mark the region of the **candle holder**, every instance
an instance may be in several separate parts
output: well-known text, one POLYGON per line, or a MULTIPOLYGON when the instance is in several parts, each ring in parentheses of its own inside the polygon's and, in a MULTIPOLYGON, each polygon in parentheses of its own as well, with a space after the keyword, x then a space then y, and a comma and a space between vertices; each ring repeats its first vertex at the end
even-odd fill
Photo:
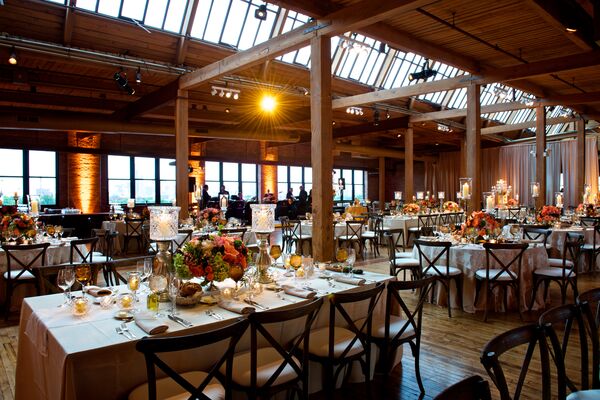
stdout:
MULTIPOLYGON (((178 231, 178 215, 181 207, 172 207, 168 206, 160 207, 148 207, 150 214, 150 239, 156 241, 158 251, 154 259, 153 270, 153 275, 159 275, 164 276, 167 280, 174 272, 171 248, 172 240, 176 238, 178 231)), ((159 302, 168 302, 170 301, 166 287, 159 295, 159 302)))
POLYGON ((257 204, 251 205, 252 213, 252 230, 257 236, 259 248, 259 253, 256 262, 256 274, 255 279, 261 283, 271 283, 273 280, 269 274, 268 270, 272 263, 269 253, 269 244, 268 240, 270 233, 275 230, 274 222, 275 224, 275 205, 271 204, 257 204))
POLYGON ((420 191, 416 192, 416 199, 419 200, 423 200, 424 198, 424 193, 423 191, 420 191))
POLYGON ((494 192, 483 192, 483 198, 486 212, 491 213, 494 211, 495 207, 495 199, 494 192))
POLYGON ((17 205, 18 207, 19 196, 15 191, 14 197, 13 195, 13 199, 16 207, 17 205))
POLYGON ((586 205, 591 204, 592 204, 591 187, 589 184, 584 184, 584 188, 583 195, 582 203, 586 205))
POLYGON ((540 195, 540 186, 539 182, 532 182, 530 186, 531 194, 531 196, 533 200, 533 209, 535 209, 536 200, 540 195))
POLYGON ((561 192, 555 192, 554 199, 555 197, 555 203, 556 207, 561 209, 562 211, 564 204, 564 200, 563 193, 561 192))

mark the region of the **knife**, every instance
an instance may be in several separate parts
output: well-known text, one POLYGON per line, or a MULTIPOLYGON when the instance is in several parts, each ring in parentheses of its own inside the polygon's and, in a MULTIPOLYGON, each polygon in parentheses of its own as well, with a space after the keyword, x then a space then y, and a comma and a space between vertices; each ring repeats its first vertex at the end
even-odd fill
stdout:
POLYGON ((185 327, 189 327, 194 326, 188 321, 186 321, 178 317, 171 314, 168 314, 168 318, 177 323, 185 327))
POLYGON ((264 306, 263 306, 256 302, 252 300, 248 299, 244 299, 244 303, 245 302, 250 305, 252 305, 262 310, 266 310, 269 308, 264 306))

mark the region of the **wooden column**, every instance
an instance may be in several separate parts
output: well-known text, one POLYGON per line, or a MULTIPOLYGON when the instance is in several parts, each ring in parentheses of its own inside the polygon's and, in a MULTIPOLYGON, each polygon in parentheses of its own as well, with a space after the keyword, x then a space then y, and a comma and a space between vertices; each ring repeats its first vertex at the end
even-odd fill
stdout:
POLYGON ((410 124, 406 130, 405 139, 404 141, 405 145, 405 169, 404 171, 405 175, 405 179, 404 196, 405 202, 411 202, 414 194, 414 172, 413 168, 414 154, 414 150, 413 146, 414 142, 414 134, 412 124, 410 124))
MULTIPOLYGON (((466 150, 466 138, 462 137, 460 140, 460 177, 466 177, 466 157, 467 159, 466 150)), ((459 183, 457 181, 455 187, 459 190, 461 189, 459 188, 458 187, 459 183)))
POLYGON ((539 182, 540 188, 540 194, 535 203, 535 208, 541 208, 546 202, 546 158, 544 155, 546 147, 546 129, 545 106, 537 106, 536 111, 536 181, 539 182))
POLYGON ((326 261, 332 259, 334 247, 333 222, 333 189, 332 174, 333 169, 332 124, 331 71, 331 52, 330 37, 318 37, 311 40, 311 69, 310 73, 311 111, 311 157, 313 194, 312 201, 313 228, 312 233, 312 250, 313 258, 317 261, 326 261))
POLYGON ((178 90, 177 97, 175 103, 175 117, 176 151, 176 197, 177 205, 181 207, 179 216, 183 219, 188 218, 189 214, 188 209, 189 203, 188 180, 189 173, 188 170, 188 155, 189 151, 188 132, 188 92, 184 90, 178 90))
POLYGON ((565 188, 565 193, 575 193, 576 203, 570 205, 577 206, 582 200, 582 194, 584 190, 585 178, 585 168, 586 164, 585 153, 585 120, 581 119, 576 122, 577 132, 576 141, 577 151, 576 174, 576 183, 574 188, 565 188))
POLYGON ((481 123, 480 100, 480 85, 471 85, 467 87, 467 107, 466 126, 465 161, 466 177, 472 178, 472 184, 471 199, 468 203, 468 207, 469 211, 478 210, 481 208, 481 197, 482 193, 481 188, 481 123))
POLYGON ((379 194, 380 210, 384 210, 385 202, 385 183, 386 185, 385 174, 386 171, 385 166, 385 157, 379 157, 379 194))

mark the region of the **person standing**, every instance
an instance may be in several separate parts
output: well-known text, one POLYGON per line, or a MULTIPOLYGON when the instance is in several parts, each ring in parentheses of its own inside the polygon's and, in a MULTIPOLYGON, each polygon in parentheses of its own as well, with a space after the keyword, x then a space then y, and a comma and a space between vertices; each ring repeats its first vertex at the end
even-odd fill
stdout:
POLYGON ((203 187, 202 192, 202 205, 201 209, 208 207, 208 203, 210 202, 211 198, 211 197, 208 192, 209 187, 205 184, 203 187))
POLYGON ((293 188, 289 188, 286 196, 286 199, 291 199, 295 200, 293 193, 293 188))

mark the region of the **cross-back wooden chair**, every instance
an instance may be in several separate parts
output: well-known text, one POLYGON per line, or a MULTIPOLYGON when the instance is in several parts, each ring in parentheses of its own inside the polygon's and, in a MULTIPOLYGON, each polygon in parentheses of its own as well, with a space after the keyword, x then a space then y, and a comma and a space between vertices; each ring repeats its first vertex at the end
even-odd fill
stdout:
POLYGON ((590 340, 592 351, 592 375, 591 387, 594 389, 600 389, 600 340, 599 336, 600 326, 600 288, 595 288, 582 293, 577 298, 577 303, 579 306, 586 322, 586 331, 590 340))
POLYGON ((409 244, 410 239, 411 235, 415 235, 416 238, 418 238, 422 235, 428 236, 433 234, 433 226, 435 226, 437 221, 438 214, 417 214, 417 227, 409 227, 407 231, 406 243, 409 244), (425 233, 423 232, 425 229, 425 233))
POLYGON ((124 246, 124 254, 128 253, 129 247, 129 243, 131 240, 135 240, 137 244, 137 251, 141 252, 143 248, 144 235, 142 230, 144 219, 140 218, 127 218, 126 216, 125 221, 124 246))
POLYGON ((507 210, 507 217, 506 221, 512 223, 518 223, 521 219, 520 208, 518 207, 509 207, 507 210))
POLYGON ((415 372, 418 385, 423 394, 425 391, 421 378, 419 365, 423 305, 428 296, 436 277, 428 277, 420 280, 410 281, 389 281, 387 287, 385 315, 383 320, 374 319, 372 329, 371 340, 380 348, 380 362, 384 377, 388 376, 389 371, 392 366, 391 360, 399 347, 405 344, 409 344, 415 361, 415 372), (415 290, 417 291, 417 301, 409 305, 402 297, 412 296, 415 290), (394 311, 399 309, 402 316, 392 315, 394 311))
POLYGON ((361 239, 361 246, 366 249, 366 242, 369 241, 371 250, 375 255, 379 256, 379 250, 380 240, 382 237, 383 229, 383 217, 379 216, 370 218, 371 224, 372 226, 366 231, 362 232, 361 239))
POLYGON ((232 359, 236 345, 246 330, 249 324, 246 319, 240 318, 230 324, 210 331, 175 337, 145 337, 136 343, 136 349, 143 354, 145 358, 148 382, 134 389, 129 395, 129 400, 152 400, 168 398, 190 398, 204 400, 219 398, 231 399, 231 395, 232 359), (219 359, 208 371, 192 371, 181 373, 175 370, 163 356, 169 353, 185 351, 215 344, 225 340, 229 341, 227 348, 219 359), (222 384, 217 378, 219 369, 225 365, 225 371, 222 384), (157 380, 156 368, 167 376, 157 380))
POLYGON ((222 232, 224 236, 238 237, 243 243, 245 235, 247 231, 247 228, 243 227, 241 228, 228 228, 227 230, 223 231, 222 232))
POLYGON ((286 248, 290 250, 293 242, 292 237, 292 226, 290 222, 289 217, 285 216, 281 216, 279 219, 281 225, 282 235, 282 252, 285 252, 286 248))
POLYGON ((99 238, 95 236, 94 237, 83 239, 70 240, 69 264, 84 263, 90 263, 94 262, 93 257, 99 238))
POLYGON ((491 400, 491 394, 488 382, 479 375, 475 375, 464 379, 449 387, 435 397, 434 400, 491 400))
POLYGON ((589 272, 595 271, 596 261, 597 263, 597 258, 600 254, 600 224, 595 224, 593 227, 593 236, 592 243, 586 243, 582 245, 582 251, 587 257, 588 264, 588 268, 589 272))
POLYGON ((375 286, 358 291, 332 294, 329 298, 329 323, 327 327, 312 330, 310 334, 309 353, 309 359, 320 363, 323 367, 323 383, 327 397, 332 399, 339 374, 348 366, 346 377, 351 374, 352 365, 354 361, 359 361, 368 386, 370 387, 370 381, 371 335, 373 313, 376 305, 380 298, 385 286, 382 282, 377 282, 375 286), (363 319, 354 322, 345 307, 354 306, 360 302, 368 302, 366 314, 363 319), (341 325, 337 321, 338 314, 341 318, 341 325))
POLYGON ((34 284, 38 295, 40 295, 41 291, 37 267, 44 267, 46 264, 46 252, 51 243, 38 243, 40 244, 20 245, 1 244, 5 253, 7 261, 6 266, 7 269, 3 276, 6 282, 6 291, 4 304, 5 320, 7 320, 10 312, 13 289, 22 284, 34 284))
POLYGON ((295 243, 295 249, 296 253, 300 254, 304 254, 304 245, 308 243, 310 250, 308 254, 312 254, 312 235, 302 231, 302 225, 301 221, 297 220, 291 220, 289 221, 292 226, 291 236, 291 240, 295 243))
POLYGON ((387 241, 390 273, 390 275, 398 278, 398 273, 403 272, 403 280, 406 280, 406 272, 407 270, 411 272, 411 279, 416 279, 420 274, 420 265, 419 260, 412 257, 406 257, 404 251, 403 240, 402 242, 404 230, 402 228, 390 229, 384 232, 384 237, 387 241), (399 247, 402 251, 398 252, 399 247))
MULTIPOLYGON (((541 393, 540 400, 551 400, 551 384, 550 363, 547 346, 543 329, 536 324, 531 324, 509 330, 494 337, 483 348, 481 354, 481 362, 486 370, 492 381, 500 393, 500 400, 515 400, 519 399, 529 371, 533 355, 537 346, 540 356, 541 382, 541 393), (518 373, 514 392, 511 394, 500 358, 510 351, 527 345, 525 354, 518 373)), ((508 362, 512 365, 512 360, 508 362)))
POLYGON ((548 229, 537 226, 529 226, 525 225, 523 228, 523 238, 530 241, 535 241, 536 243, 540 243, 545 247, 547 251, 550 250, 550 246, 548 243, 548 238, 551 233, 552 232, 548 229))
MULTIPOLYGON (((451 282, 454 281, 457 289, 457 300, 462 310, 462 284, 463 274, 461 270, 455 267, 450 266, 450 249, 453 243, 449 242, 428 241, 417 239, 413 242, 417 248, 419 255, 419 259, 421 271, 419 276, 434 276, 438 278, 435 282, 440 282, 445 288, 447 295, 448 316, 451 317, 451 282), (431 254, 427 248, 430 248, 431 254)), ((432 298, 434 293, 435 290, 432 290, 432 298)))
POLYGON ((309 336, 310 330, 322 303, 322 297, 308 303, 289 308, 250 314, 248 318, 250 325, 250 352, 246 351, 234 355, 233 364, 232 385, 234 389, 245 391, 250 399, 263 398, 271 398, 275 393, 285 390, 295 390, 301 399, 308 399, 308 350, 310 342, 309 336), (298 319, 302 324, 303 328, 300 335, 286 343, 280 343, 268 329, 273 324, 280 324, 298 319), (259 346, 259 342, 267 342, 263 345, 259 346))
POLYGON ((583 216, 579 218, 581 226, 586 227, 593 227, 597 225, 599 220, 597 217, 589 217, 583 216))
POLYGON ((520 295, 520 289, 522 261, 523 254, 528 247, 528 244, 514 243, 484 243, 483 246, 486 251, 486 268, 477 270, 475 274, 476 282, 476 288, 475 303, 476 305, 482 283, 485 287, 484 298, 484 322, 487 321, 490 297, 492 297, 494 288, 499 287, 503 289, 505 311, 508 311, 508 287, 512 288, 517 301, 517 306, 520 318, 522 319, 520 295), (507 255, 507 251, 514 251, 515 255, 507 255), (492 265, 495 260, 496 265, 492 265))
POLYGON ((192 237, 193 229, 180 229, 179 228, 177 237, 172 241, 172 251, 173 253, 181 249, 187 241, 188 242, 192 237))
POLYGON ((338 236, 339 246, 346 245, 352 248, 356 243, 358 246, 358 250, 357 254, 360 254, 364 260, 363 249, 363 243, 362 239, 363 229, 365 224, 365 220, 360 220, 345 221, 345 235, 338 236))
POLYGON ((562 258, 560 259, 548 259, 548 266, 537 269, 533 271, 533 284, 532 297, 529 306, 529 311, 533 307, 538 289, 541 284, 544 284, 544 300, 547 299, 550 283, 556 282, 560 288, 562 304, 566 303, 567 290, 570 285, 574 294, 574 298, 578 296, 576 267, 579 259, 580 253, 584 238, 582 234, 578 232, 566 232, 562 258))

